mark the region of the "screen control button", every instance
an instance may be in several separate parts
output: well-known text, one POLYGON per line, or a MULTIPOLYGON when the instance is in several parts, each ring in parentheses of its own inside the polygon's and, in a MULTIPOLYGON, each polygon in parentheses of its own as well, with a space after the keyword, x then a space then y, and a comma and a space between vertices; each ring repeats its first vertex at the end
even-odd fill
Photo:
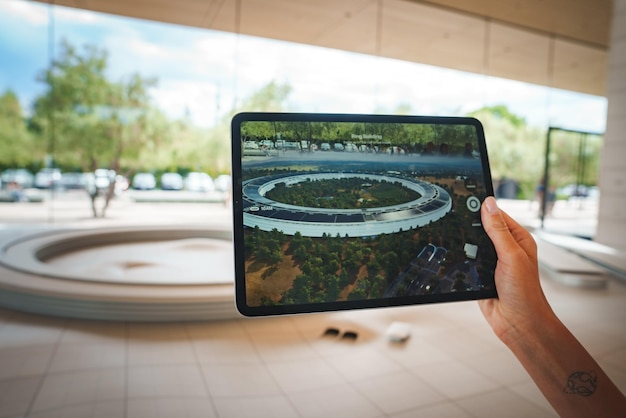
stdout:
POLYGON ((474 196, 470 196, 466 201, 467 208, 472 212, 477 212, 480 210, 481 204, 480 200, 476 197, 474 196))

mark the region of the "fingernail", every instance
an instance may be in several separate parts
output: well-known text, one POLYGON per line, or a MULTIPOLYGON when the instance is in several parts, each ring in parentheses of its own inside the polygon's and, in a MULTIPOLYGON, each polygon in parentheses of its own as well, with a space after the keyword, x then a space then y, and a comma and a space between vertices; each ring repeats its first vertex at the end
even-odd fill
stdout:
POLYGON ((494 198, 490 196, 486 198, 484 202, 486 206, 487 210, 490 214, 497 214, 499 211, 495 198, 494 198))

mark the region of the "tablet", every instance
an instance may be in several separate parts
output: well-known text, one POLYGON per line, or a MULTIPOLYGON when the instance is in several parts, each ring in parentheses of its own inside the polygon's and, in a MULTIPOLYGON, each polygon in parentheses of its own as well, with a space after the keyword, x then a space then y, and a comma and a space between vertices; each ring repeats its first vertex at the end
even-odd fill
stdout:
POLYGON ((493 192, 483 129, 479 121, 474 118, 293 113, 240 113, 232 119, 232 156, 236 307, 245 316, 256 316, 384 307, 497 297, 494 281, 495 250, 481 223, 480 211, 482 200, 493 192))

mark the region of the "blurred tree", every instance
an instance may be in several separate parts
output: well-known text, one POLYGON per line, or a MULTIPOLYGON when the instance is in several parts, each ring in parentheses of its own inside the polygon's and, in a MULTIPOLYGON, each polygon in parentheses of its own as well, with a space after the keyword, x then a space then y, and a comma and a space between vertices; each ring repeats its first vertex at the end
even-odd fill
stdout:
POLYGON ((526 122, 525 118, 519 116, 514 114, 504 105, 497 105, 493 106, 484 107, 478 111, 485 111, 491 113, 494 117, 498 119, 502 119, 507 121, 516 127, 521 128, 526 126, 526 122))
POLYGON ((284 102, 291 92, 292 88, 287 84, 280 84, 274 81, 271 81, 242 102, 240 106, 234 108, 230 115, 228 115, 228 121, 237 113, 244 111, 255 112, 276 112, 284 110, 284 102))
POLYGON ((27 127, 20 103, 15 93, 8 89, 0 98, 0 150, 0 166, 9 167, 23 167, 31 163, 37 151, 33 143, 33 136, 28 132, 27 127))
POLYGON ((134 74, 126 80, 111 83, 106 76, 108 53, 92 45, 85 45, 81 51, 64 39, 59 56, 38 78, 48 86, 46 93, 36 100, 33 119, 45 131, 48 152, 67 165, 81 166, 85 172, 104 167, 120 170, 122 156, 128 161, 139 157, 143 149, 151 143, 164 139, 162 131, 150 126, 150 101, 148 90, 156 84, 156 80, 134 74))
MULTIPOLYGON (((555 130, 551 135, 551 151, 549 159, 550 163, 550 187, 557 189, 567 185, 574 185, 578 184, 588 186, 594 186, 598 184, 600 157, 600 153, 602 145, 602 136, 584 134, 575 132, 555 130)), ((561 198, 566 198, 569 196, 565 195, 561 198)))
MULTIPOLYGON (((242 101, 241 105, 234 107, 230 112, 219 119, 215 126, 207 130, 196 130, 194 134, 196 140, 192 142, 179 142, 178 153, 179 157, 194 169, 206 171, 213 176, 217 174, 230 172, 231 134, 230 129, 232 117, 239 112, 266 111, 281 111, 285 109, 285 102, 292 89, 288 84, 281 84, 271 81, 242 101)), ((266 136, 269 130, 265 129, 261 131, 248 132, 249 135, 260 137, 266 136)))
MULTIPOLYGON (((130 163, 143 156, 143 152, 159 143, 171 140, 164 129, 149 120, 150 100, 147 90, 156 84, 156 80, 142 77, 137 74, 118 82, 108 81, 106 74, 108 53, 92 45, 85 45, 81 51, 64 39, 58 58, 38 78, 48 86, 47 91, 37 99, 34 107, 33 124, 41 129, 44 135, 40 140, 46 142, 47 153, 57 161, 69 166, 80 167, 86 172, 106 167, 120 172, 122 156, 130 163)), ((114 176, 106 190, 100 190, 95 187, 88 188, 91 197, 93 213, 98 216, 95 205, 96 197, 102 194, 104 202, 101 214, 103 217, 116 188, 114 176)))
POLYGON ((543 175, 545 146, 545 131, 538 128, 528 126, 524 119, 511 113, 504 105, 481 108, 468 114, 480 120, 484 127, 494 186, 500 181, 506 179, 514 179, 520 188, 519 195, 523 198, 530 199, 534 198, 534 190, 543 175))
MULTIPOLYGON (((108 76, 108 52, 90 44, 78 49, 65 39, 61 44, 58 58, 37 78, 48 86, 46 92, 36 99, 30 124, 32 131, 40 133, 36 138, 37 143, 32 147, 24 147, 25 141, 18 141, 21 149, 29 148, 24 161, 35 156, 41 160, 46 155, 53 157, 56 165, 62 167, 80 167, 84 171, 91 171, 97 168, 111 168, 125 174, 146 170, 158 172, 166 170, 179 171, 193 170, 207 172, 213 176, 230 171, 230 120, 234 114, 243 111, 283 111, 285 101, 291 90, 290 85, 271 82, 252 94, 220 119, 212 128, 204 129, 194 126, 189 119, 171 120, 151 103, 149 92, 156 84, 156 79, 135 74, 113 82, 108 76), (40 155, 34 154, 33 149, 40 150, 40 155)), ((7 151, 0 163, 10 158, 7 151)), ((10 126, 16 127, 20 125, 11 121, 10 126)), ((5 129, 7 136, 16 136, 5 129)))

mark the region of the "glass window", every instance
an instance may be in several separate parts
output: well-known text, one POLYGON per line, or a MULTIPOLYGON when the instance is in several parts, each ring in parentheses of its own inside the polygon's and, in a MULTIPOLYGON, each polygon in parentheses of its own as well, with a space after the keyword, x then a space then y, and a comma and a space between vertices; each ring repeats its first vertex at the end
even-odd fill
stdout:
POLYGON ((0 53, 5 64, 0 70, 0 148, 1 194, 0 225, 16 224, 82 227, 105 227, 125 225, 229 224, 230 118, 239 110, 267 110, 438 115, 474 115, 484 122, 496 180, 515 180, 518 186, 512 197, 531 200, 542 171, 545 137, 549 125, 602 133, 606 111, 606 99, 514 81, 361 54, 247 36, 141 20, 19 0, 7 0, 0 5, 0 53))

